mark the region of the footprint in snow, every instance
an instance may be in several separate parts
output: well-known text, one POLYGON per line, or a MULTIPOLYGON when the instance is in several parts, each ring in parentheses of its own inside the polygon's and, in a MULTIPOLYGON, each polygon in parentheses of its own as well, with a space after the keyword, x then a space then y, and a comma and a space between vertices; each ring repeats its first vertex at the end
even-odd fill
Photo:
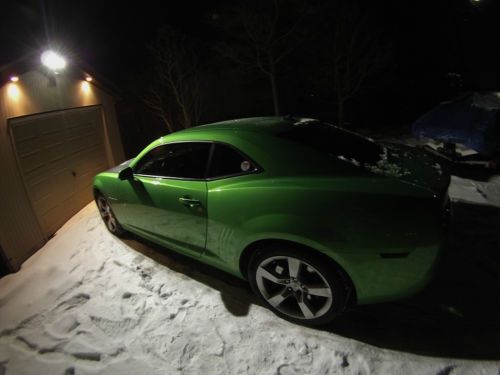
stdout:
POLYGON ((188 343, 183 346, 181 356, 180 354, 177 370, 181 371, 182 370, 190 363, 196 353, 197 349, 197 347, 189 343, 188 343))
POLYGON ((90 316, 91 321, 95 325, 105 333, 111 336, 117 337, 116 336, 133 330, 140 324, 142 320, 142 316, 139 316, 139 319, 125 318, 121 320, 112 320, 97 316, 90 316))
POLYGON ((91 297, 87 294, 83 293, 80 293, 68 299, 61 302, 58 306, 59 307, 63 307, 65 311, 66 310, 69 310, 74 308, 87 302, 91 297))
POLYGON ((72 353, 72 356, 77 359, 88 361, 93 361, 97 362, 101 360, 101 353, 97 352, 75 352, 77 353, 72 353))
POLYGON ((74 331, 80 324, 73 314, 64 316, 56 321, 50 326, 47 329, 49 333, 56 337, 61 338, 66 336, 74 331))
POLYGON ((168 299, 171 295, 172 296, 173 293, 171 292, 165 292, 161 294, 160 297, 160 298, 164 299, 168 299))
POLYGON ((455 366, 451 365, 449 366, 447 366, 439 371, 437 374, 438 375, 451 375, 452 373, 455 368, 455 366))
POLYGON ((146 259, 142 256, 139 255, 137 256, 133 259, 132 259, 131 263, 135 265, 138 265, 144 261, 146 259))

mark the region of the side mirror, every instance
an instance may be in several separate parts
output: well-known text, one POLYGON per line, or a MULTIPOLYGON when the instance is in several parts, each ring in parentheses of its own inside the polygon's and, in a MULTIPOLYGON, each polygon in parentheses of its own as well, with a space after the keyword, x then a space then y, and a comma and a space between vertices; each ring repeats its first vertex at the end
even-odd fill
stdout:
POLYGON ((133 172, 132 168, 128 167, 126 167, 119 172, 118 177, 121 180, 128 180, 133 178, 133 172))

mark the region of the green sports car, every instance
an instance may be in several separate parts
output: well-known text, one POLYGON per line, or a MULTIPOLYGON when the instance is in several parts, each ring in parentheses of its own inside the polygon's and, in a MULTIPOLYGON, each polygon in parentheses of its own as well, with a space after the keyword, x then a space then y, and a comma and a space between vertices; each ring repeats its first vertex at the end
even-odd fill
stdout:
POLYGON ((109 231, 119 236, 127 231, 247 280, 265 305, 281 317, 308 325, 324 324, 340 314, 350 305, 392 300, 411 295, 423 287, 430 278, 439 255, 448 201, 447 190, 450 179, 442 166, 423 150, 402 145, 378 143, 348 131, 316 120, 285 117, 264 117, 227 121, 200 126, 168 135, 153 142, 135 158, 94 177, 94 193, 99 211, 109 231))

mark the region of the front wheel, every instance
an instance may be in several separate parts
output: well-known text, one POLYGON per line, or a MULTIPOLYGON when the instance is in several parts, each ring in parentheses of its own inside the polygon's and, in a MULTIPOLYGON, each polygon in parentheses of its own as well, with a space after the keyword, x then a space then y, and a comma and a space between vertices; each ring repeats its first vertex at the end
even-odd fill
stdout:
POLYGON ((266 305, 276 314, 281 317, 294 322, 312 326, 326 324, 343 312, 346 304, 346 287, 335 266, 332 262, 326 262, 321 257, 306 253, 293 248, 264 250, 251 261, 248 271, 249 280, 252 288, 262 301, 266 305))
POLYGON ((125 234, 125 230, 121 226, 113 212, 109 203, 103 195, 99 194, 95 198, 100 215, 106 226, 109 231, 113 234, 119 237, 123 236, 125 234))

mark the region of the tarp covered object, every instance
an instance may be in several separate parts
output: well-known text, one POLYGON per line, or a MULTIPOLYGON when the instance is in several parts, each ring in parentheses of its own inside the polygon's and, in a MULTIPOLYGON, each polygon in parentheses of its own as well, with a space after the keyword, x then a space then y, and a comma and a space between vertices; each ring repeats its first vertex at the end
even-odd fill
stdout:
POLYGON ((450 143, 460 143, 482 154, 489 155, 498 154, 500 150, 500 102, 500 93, 474 93, 462 96, 458 99, 441 103, 412 124, 412 132, 417 138, 427 137, 450 143))

